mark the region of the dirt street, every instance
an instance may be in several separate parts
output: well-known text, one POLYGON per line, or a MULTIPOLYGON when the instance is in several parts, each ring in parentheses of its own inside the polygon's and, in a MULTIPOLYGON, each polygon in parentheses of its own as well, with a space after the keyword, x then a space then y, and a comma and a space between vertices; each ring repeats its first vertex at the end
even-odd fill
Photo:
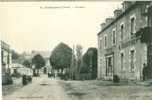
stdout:
POLYGON ((64 91, 60 85, 59 87, 58 80, 50 79, 46 77, 48 76, 42 76, 40 77, 34 78, 32 83, 25 86, 20 89, 19 89, 10 95, 3 96, 3 100, 70 100, 64 91))
POLYGON ((46 76, 47 75, 42 75, 41 77, 37 77, 33 78, 33 82, 23 87, 8 95, 3 95, 3 100, 152 100, 152 86, 151 86, 145 85, 147 86, 132 84, 133 83, 128 83, 114 84, 110 81, 92 80, 94 81, 65 81, 57 79, 51 79, 46 76))
POLYGON ((67 93, 71 100, 152 100, 152 86, 145 83, 140 82, 140 84, 132 83, 118 83, 116 84, 111 81, 91 80, 93 81, 60 81, 60 83, 64 88, 66 93, 67 93))

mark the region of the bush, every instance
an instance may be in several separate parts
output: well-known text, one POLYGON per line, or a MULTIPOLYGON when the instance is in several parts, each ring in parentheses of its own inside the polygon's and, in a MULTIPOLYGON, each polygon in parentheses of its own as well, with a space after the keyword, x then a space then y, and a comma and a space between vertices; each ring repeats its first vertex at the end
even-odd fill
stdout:
POLYGON ((12 77, 20 78, 21 76, 21 74, 19 73, 14 73, 13 72, 12 77))
POLYGON ((27 78, 28 82, 32 82, 32 77, 31 76, 27 76, 27 78))
POLYGON ((120 81, 120 79, 118 75, 114 75, 113 78, 113 82, 115 83, 119 83, 120 81))
POLYGON ((2 85, 6 85, 13 84, 13 80, 10 74, 9 73, 5 73, 5 75, 2 75, 2 85))

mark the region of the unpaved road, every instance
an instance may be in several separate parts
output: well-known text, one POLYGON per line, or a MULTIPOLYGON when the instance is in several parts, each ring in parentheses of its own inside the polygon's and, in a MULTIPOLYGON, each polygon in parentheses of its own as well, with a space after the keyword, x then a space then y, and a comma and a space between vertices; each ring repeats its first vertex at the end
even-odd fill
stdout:
POLYGON ((10 95, 3 96, 3 100, 70 100, 64 91, 64 90, 58 83, 59 80, 58 80, 47 78, 47 76, 40 76, 42 77, 34 78, 34 79, 32 83, 25 86, 20 89, 19 89, 10 95))
POLYGON ((152 85, 148 86, 142 86, 134 84, 130 83, 132 84, 114 84, 111 82, 107 82, 99 80, 81 81, 65 81, 57 79, 51 79, 46 76, 47 75, 42 75, 41 77, 37 77, 33 78, 33 82, 27 85, 22 87, 23 88, 18 89, 12 93, 7 95, 3 95, 3 100, 152 100, 152 85))
POLYGON ((151 84, 150 86, 139 85, 132 83, 126 83, 114 84, 113 82, 109 81, 93 80, 89 80, 91 81, 62 81, 58 82, 64 87, 66 93, 67 93, 71 100, 152 100, 152 88, 151 84))

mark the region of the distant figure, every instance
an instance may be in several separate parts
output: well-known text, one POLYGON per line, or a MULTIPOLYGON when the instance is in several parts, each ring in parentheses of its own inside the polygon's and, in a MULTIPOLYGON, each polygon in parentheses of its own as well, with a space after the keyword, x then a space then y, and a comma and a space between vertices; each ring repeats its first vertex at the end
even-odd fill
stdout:
POLYGON ((143 73, 142 71, 143 77, 143 81, 147 80, 148 74, 148 68, 146 64, 144 62, 143 67, 144 65, 143 69, 143 73))
POLYGON ((55 74, 50 72, 48 72, 48 77, 53 78, 55 78, 55 74))
POLYGON ((44 70, 44 74, 48 73, 47 72, 47 68, 45 66, 43 72, 44 70))
POLYGON ((25 85, 27 84, 27 77, 28 76, 24 75, 22 77, 22 84, 25 85))

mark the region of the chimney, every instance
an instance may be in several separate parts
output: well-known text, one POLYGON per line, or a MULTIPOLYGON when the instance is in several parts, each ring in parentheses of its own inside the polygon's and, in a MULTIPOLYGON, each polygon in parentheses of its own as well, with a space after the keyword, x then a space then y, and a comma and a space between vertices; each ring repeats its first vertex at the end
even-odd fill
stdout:
POLYGON ((101 25, 101 29, 103 29, 104 28, 106 24, 104 23, 99 24, 101 25))
POLYGON ((129 6, 130 8, 130 4, 131 6, 133 2, 131 1, 124 1, 122 4, 124 12, 129 6))
POLYGON ((122 12, 122 10, 120 9, 116 9, 114 12, 114 18, 117 18, 122 12))
POLYGON ((107 25, 113 21, 115 19, 111 18, 106 18, 106 25, 107 25))

